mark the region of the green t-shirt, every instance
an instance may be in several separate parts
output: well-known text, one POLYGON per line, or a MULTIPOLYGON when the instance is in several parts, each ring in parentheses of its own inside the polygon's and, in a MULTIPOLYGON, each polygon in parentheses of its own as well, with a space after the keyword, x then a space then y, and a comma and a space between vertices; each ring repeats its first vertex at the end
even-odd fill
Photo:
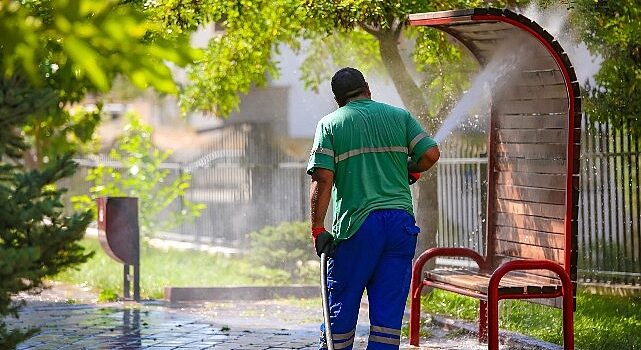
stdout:
POLYGON ((412 201, 408 181, 407 159, 409 155, 416 163, 424 152, 437 144, 425 132, 419 123, 408 111, 368 99, 358 99, 350 102, 345 106, 322 118, 318 123, 307 169, 308 174, 312 174, 315 168, 324 168, 334 172, 334 185, 332 190, 333 208, 334 215, 332 233, 338 240, 344 240, 352 236, 358 229, 371 211, 381 209, 402 209, 413 215, 412 201))

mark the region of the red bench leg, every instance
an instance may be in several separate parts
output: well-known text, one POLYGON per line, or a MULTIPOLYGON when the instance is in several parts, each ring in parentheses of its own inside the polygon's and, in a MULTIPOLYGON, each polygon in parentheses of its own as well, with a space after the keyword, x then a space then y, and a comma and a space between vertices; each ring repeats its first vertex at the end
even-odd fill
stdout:
POLYGON ((478 337, 478 341, 481 343, 487 343, 487 301, 483 300, 478 300, 480 301, 479 310, 479 322, 478 337))
POLYGON ((564 343, 564 350, 574 350, 574 324, 573 313, 574 305, 572 288, 571 283, 568 289, 564 284, 563 289, 563 321, 564 343))
POLYGON ((423 286, 420 280, 416 281, 413 277, 411 284, 410 295, 411 299, 410 310, 409 335, 410 339, 410 344, 415 346, 419 345, 420 312, 420 301, 421 291, 423 286))
POLYGON ((488 309, 487 319, 488 325, 488 350, 499 350, 499 323, 498 300, 499 302, 498 293, 498 288, 490 288, 488 291, 488 299, 487 303, 488 309))

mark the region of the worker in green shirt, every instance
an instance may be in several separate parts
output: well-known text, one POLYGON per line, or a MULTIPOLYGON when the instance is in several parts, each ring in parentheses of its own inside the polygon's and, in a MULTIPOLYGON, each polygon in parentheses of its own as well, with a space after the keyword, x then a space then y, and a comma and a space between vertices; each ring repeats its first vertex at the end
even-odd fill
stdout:
MULTIPOLYGON (((353 68, 346 67, 336 72, 331 81, 332 90, 339 108, 321 119, 318 123, 307 169, 312 178, 310 191, 311 201, 311 225, 315 248, 319 256, 323 253, 329 256, 327 276, 329 306, 334 349, 352 349, 361 298, 366 288, 369 302, 370 332, 367 349, 399 349, 401 323, 411 277, 411 262, 414 255, 419 231, 414 218, 409 184, 419 178, 418 174, 431 168, 439 158, 438 147, 412 115, 404 109, 373 101, 369 87, 361 72, 353 68), (333 204, 333 224, 330 232, 323 227, 330 199, 333 204)), ((321 327, 321 348, 326 348, 325 327, 324 323, 321 327)))

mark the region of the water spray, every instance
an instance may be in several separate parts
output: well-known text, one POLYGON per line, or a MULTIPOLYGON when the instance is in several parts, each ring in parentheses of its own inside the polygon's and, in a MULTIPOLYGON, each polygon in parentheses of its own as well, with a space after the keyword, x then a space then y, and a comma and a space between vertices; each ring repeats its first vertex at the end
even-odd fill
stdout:
POLYGON ((488 104, 491 98, 490 90, 495 92, 504 88, 507 76, 517 71, 521 63, 520 58, 528 55, 524 46, 514 41, 510 41, 503 45, 478 75, 473 80, 471 86, 453 108, 448 115, 434 137, 434 139, 437 143, 441 143, 454 129, 464 121, 468 119, 473 112, 488 104))
MULTIPOLYGON (((490 90, 494 96, 499 95, 501 90, 507 88, 503 83, 510 74, 517 73, 525 58, 529 56, 517 39, 503 45, 473 80, 471 86, 452 109, 433 138, 437 143, 441 143, 455 128, 475 114, 481 115, 486 114, 490 101, 490 90)), ((579 83, 585 86, 594 86, 594 76, 600 69, 603 57, 599 55, 592 54, 584 43, 577 41, 572 35, 567 23, 569 14, 567 8, 559 5, 540 9, 534 3, 520 11, 527 17, 532 19, 538 23, 557 39, 561 43, 573 62, 579 83)))

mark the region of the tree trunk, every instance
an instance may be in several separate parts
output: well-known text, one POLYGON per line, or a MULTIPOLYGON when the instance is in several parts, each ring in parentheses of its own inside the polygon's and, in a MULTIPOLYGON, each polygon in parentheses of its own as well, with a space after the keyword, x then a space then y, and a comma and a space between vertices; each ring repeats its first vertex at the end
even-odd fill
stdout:
MULTIPOLYGON (((404 105, 410 112, 422 122, 428 134, 433 135, 436 127, 434 121, 427 115, 428 105, 422 91, 413 79, 406 66, 400 54, 399 47, 399 40, 400 30, 389 29, 378 32, 379 50, 385 67, 404 105)), ((418 191, 415 192, 416 198, 415 214, 418 226, 422 229, 417 246, 416 255, 420 254, 427 249, 436 245, 436 236, 438 228, 437 176, 435 167, 422 175, 422 179, 413 186, 418 186, 418 191)), ((426 266, 429 268, 434 266, 433 260, 426 266)))
POLYGON ((416 117, 420 119, 427 119, 427 103, 422 91, 418 86, 407 69, 399 51, 399 34, 391 29, 380 31, 378 36, 379 46, 379 50, 382 60, 387 72, 393 83, 405 107, 416 117))

